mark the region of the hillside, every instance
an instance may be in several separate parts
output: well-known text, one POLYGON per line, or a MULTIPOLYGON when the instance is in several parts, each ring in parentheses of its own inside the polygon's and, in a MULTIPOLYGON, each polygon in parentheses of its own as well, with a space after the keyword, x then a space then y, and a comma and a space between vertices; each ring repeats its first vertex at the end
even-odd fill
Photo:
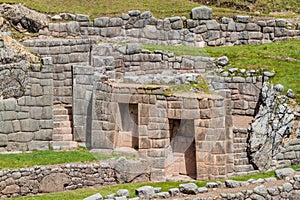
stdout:
POLYGON ((56 0, 51 1, 49 0, 0 0, 0 2, 13 3, 21 3, 30 8, 46 13, 51 13, 51 14, 63 12, 78 13, 87 14, 93 17, 93 18, 101 16, 120 16, 120 14, 129 10, 133 10, 138 9, 142 11, 150 10, 156 18, 162 18, 174 16, 184 16, 188 17, 192 8, 202 5, 203 2, 208 2, 214 10, 214 17, 220 17, 227 16, 231 17, 237 14, 247 14, 259 16, 293 17, 300 17, 300 4, 299 0, 289 0, 285 1, 279 0, 256 0, 253 7, 249 0, 248 1, 242 0, 211 0, 207 1, 201 0, 193 0, 201 3, 194 2, 187 0, 172 0, 168 1, 150 0, 82 0, 74 0, 70 1, 56 0), (272 11, 292 11, 290 12, 277 13, 270 14, 268 13, 272 11), (280 2, 274 4, 274 1, 280 2))

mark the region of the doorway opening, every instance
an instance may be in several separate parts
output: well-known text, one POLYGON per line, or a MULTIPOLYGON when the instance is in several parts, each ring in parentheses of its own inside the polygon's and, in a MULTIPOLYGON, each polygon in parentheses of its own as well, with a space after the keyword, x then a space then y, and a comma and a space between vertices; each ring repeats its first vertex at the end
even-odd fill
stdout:
POLYGON ((138 112, 138 104, 119 103, 120 123, 119 132, 117 133, 116 144, 117 147, 129 147, 131 148, 138 149, 139 146, 138 141, 138 121, 139 117, 138 112))
POLYGON ((170 140, 169 153, 171 154, 168 159, 168 165, 166 170, 168 175, 176 176, 177 175, 185 175, 195 179, 196 175, 196 161, 195 142, 194 131, 195 133, 194 126, 194 120, 186 119, 169 119, 169 126, 170 140))

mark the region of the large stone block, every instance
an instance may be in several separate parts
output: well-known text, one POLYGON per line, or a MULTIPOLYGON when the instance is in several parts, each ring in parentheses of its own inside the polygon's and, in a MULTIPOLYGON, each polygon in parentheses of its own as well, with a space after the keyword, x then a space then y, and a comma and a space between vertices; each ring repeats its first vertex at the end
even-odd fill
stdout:
POLYGON ((220 30, 220 24, 215 20, 208 20, 206 23, 207 29, 210 30, 220 30))
POLYGON ((0 133, 6 133, 4 134, 12 133, 13 131, 13 123, 10 121, 0 121, 0 127, 3 127, 0 129, 0 133))
POLYGON ((205 6, 200 6, 202 7, 197 7, 192 9, 191 15, 192 19, 199 20, 204 20, 211 19, 212 15, 212 9, 205 6))
POLYGON ((37 140, 49 141, 52 140, 52 129, 42 129, 44 130, 40 130, 34 133, 34 139, 37 140))
POLYGON ((102 28, 101 31, 100 35, 104 37, 115 37, 120 35, 122 30, 122 28, 120 27, 109 27, 105 28, 102 28))
POLYGON ((49 147, 50 145, 48 141, 32 141, 28 143, 28 149, 29 151, 38 150, 49 150, 49 147))
POLYGON ((37 120, 30 119, 26 119, 24 120, 20 120, 21 128, 22 131, 27 132, 33 132, 39 130, 39 124, 37 120))
POLYGON ((6 134, 0 134, 0 147, 4 147, 7 146, 8 142, 8 138, 6 134))
POLYGON ((40 191, 45 193, 54 192, 60 192, 65 190, 65 185, 69 184, 71 181, 70 177, 67 175, 63 173, 54 173, 43 177, 43 178, 40 184, 40 188, 39 189, 40 191))
POLYGON ((20 132, 18 133, 12 133, 8 135, 8 139, 9 141, 18 142, 27 142, 32 141, 34 137, 34 133, 30 132, 20 132))

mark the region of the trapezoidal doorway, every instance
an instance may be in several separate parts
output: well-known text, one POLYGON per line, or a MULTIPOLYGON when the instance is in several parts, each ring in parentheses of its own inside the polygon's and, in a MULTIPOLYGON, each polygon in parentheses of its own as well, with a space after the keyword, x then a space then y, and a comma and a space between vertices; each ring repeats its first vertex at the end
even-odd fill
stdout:
POLYGON ((128 147, 137 149, 138 147, 138 104, 119 103, 119 110, 120 122, 119 126, 120 126, 118 131, 116 134, 116 147, 128 147))
POLYGON ((169 119, 170 144, 167 150, 168 150, 166 166, 166 176, 173 176, 184 175, 188 176, 192 178, 196 178, 196 159, 195 144, 195 140, 194 133, 195 135, 194 124, 194 120, 180 119, 169 119))

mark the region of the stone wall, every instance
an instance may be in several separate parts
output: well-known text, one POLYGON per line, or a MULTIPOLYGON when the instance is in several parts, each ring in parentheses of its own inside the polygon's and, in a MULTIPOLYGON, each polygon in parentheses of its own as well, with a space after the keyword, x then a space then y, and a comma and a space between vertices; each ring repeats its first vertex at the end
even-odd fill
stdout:
POLYGON ((43 65, 37 64, 31 64, 30 70, 28 68, 27 82, 24 94, 22 97, 16 98, 0 99, 0 151, 18 151, 45 150, 49 149, 52 140, 53 118, 52 110, 53 98, 53 84, 52 63, 51 58, 43 58, 42 61, 43 65))
POLYGON ((235 20, 231 18, 224 17, 219 21, 212 19, 212 9, 205 7, 192 8, 191 19, 177 16, 164 19, 157 19, 148 11, 142 13, 139 11, 129 11, 128 14, 122 14, 122 16, 113 18, 105 17, 96 18, 91 23, 89 16, 81 15, 76 15, 75 21, 58 23, 49 23, 49 30, 41 30, 39 34, 42 37, 90 37, 112 42, 134 42, 167 45, 187 45, 200 47, 207 46, 237 45, 246 44, 258 44, 290 39, 299 39, 300 33, 299 23, 293 24, 289 23, 284 19, 273 19, 252 21, 250 16, 236 16, 235 20))
POLYGON ((42 193, 58 192, 78 189, 90 187, 97 187, 132 182, 144 182, 149 181, 149 165, 143 160, 133 160, 131 161, 121 158, 117 160, 112 159, 110 160, 91 163, 75 163, 46 166, 40 166, 10 170, 4 170, 0 171, 0 198, 4 199, 12 197, 30 196, 42 193), (133 166, 138 167, 135 171, 130 170, 133 166))
POLYGON ((231 91, 232 109, 232 115, 250 116, 254 116, 256 112, 259 100, 261 90, 262 86, 263 80, 262 76, 257 76, 259 77, 249 75, 251 76, 245 77, 240 76, 226 77, 216 76, 208 77, 210 80, 210 84, 214 92, 215 91, 223 90, 225 89, 231 91))
POLYGON ((27 40, 23 42, 23 45, 29 48, 33 52, 43 57, 51 57, 53 64, 53 82, 54 86, 53 91, 54 99, 53 97, 54 104, 62 103, 65 104, 72 104, 72 65, 77 64, 83 64, 85 65, 89 63, 90 49, 93 42, 88 39, 35 39, 31 40, 27 40))

